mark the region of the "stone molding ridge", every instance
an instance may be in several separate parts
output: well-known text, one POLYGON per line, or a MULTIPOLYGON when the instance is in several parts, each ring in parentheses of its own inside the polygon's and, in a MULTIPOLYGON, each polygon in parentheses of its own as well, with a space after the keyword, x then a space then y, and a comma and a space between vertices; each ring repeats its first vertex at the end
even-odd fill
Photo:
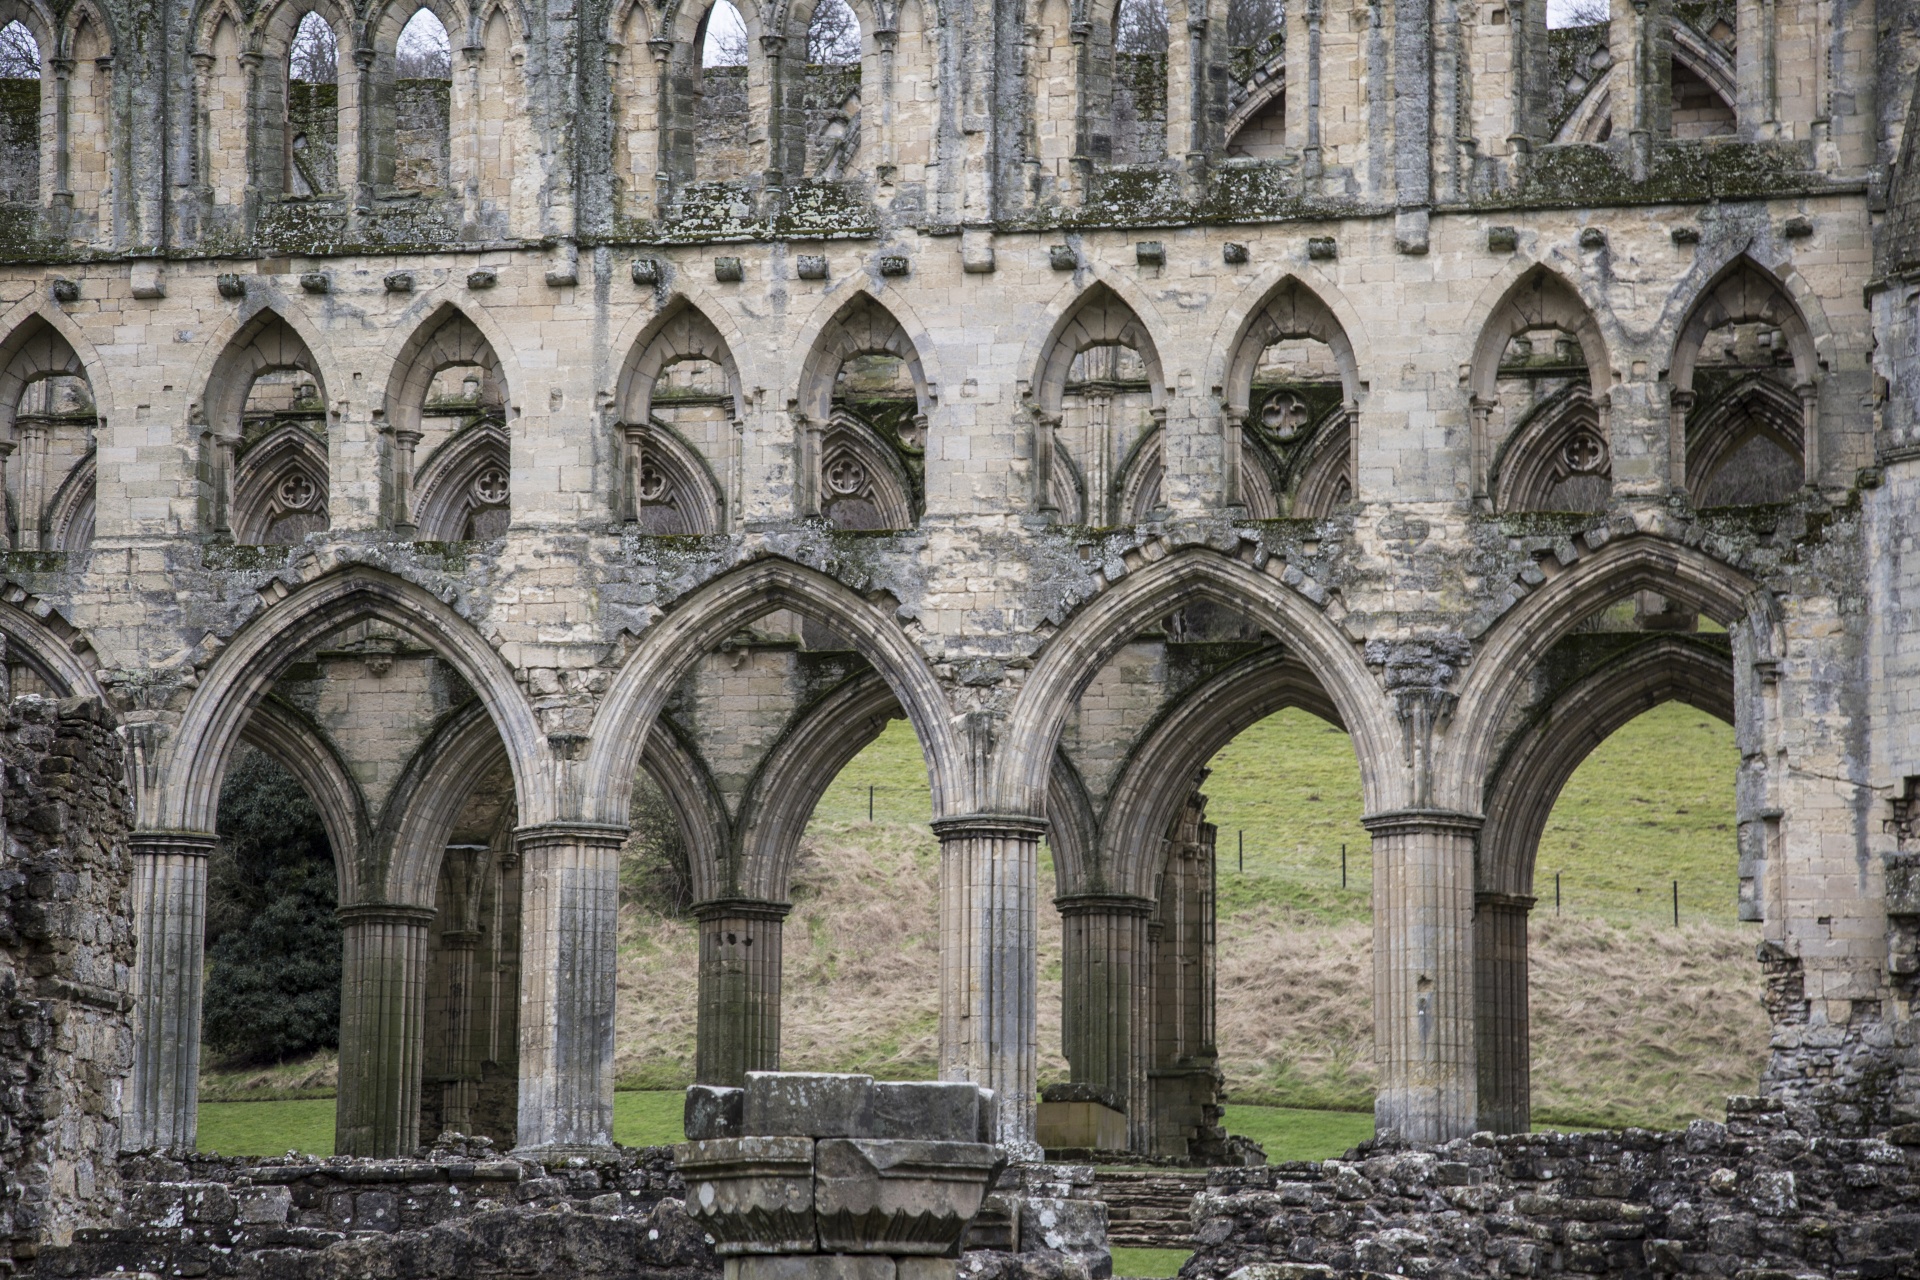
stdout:
POLYGON ((626 826, 585 821, 557 820, 514 829, 515 848, 524 853, 529 849, 551 844, 568 843, 596 844, 606 846, 622 846, 630 836, 630 829, 626 826))
POLYGON ((1006 813, 978 812, 934 819, 929 825, 940 839, 992 836, 1007 838, 1044 837, 1050 828, 1045 818, 1029 815, 1006 813))
POLYGON ((1061 895, 1054 899, 1055 906, 1063 917, 1099 913, 1127 914, 1145 917, 1153 914, 1157 906, 1155 901, 1140 896, 1121 893, 1086 892, 1061 895))
POLYGON ((740 917, 772 921, 783 921, 793 908, 793 903, 741 897, 721 897, 694 903, 689 909, 694 918, 704 923, 712 920, 729 917, 740 917))
POLYGON ((336 907, 335 916, 343 924, 380 923, 429 925, 439 914, 435 908, 411 904, 391 903, 358 903, 336 907))
POLYGON ((1475 907, 1486 906, 1500 908, 1512 908, 1530 911, 1537 901, 1534 895, 1518 894, 1489 890, 1476 890, 1475 895, 1475 907))
POLYGON ((136 830, 129 835, 130 848, 136 856, 169 856, 208 857, 218 840, 217 833, 191 830, 165 829, 136 830))
POLYGON ((1451 810, 1427 808, 1407 808, 1363 816, 1360 823, 1373 835, 1441 832, 1477 835, 1485 823, 1484 816, 1451 810))

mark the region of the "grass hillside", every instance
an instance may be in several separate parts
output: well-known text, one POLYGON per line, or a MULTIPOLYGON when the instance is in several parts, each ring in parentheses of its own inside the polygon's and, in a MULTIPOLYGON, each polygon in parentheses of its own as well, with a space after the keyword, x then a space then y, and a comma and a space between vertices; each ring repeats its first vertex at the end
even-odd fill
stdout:
MULTIPOLYGON (((1725 1095, 1753 1088, 1768 1045, 1750 928, 1736 924, 1732 789, 1737 756, 1727 727, 1685 707, 1661 707, 1639 718, 1599 748, 1566 787, 1541 846, 1532 971, 1536 1116, 1570 1125, 1672 1125, 1721 1113, 1725 1095), (1671 925, 1671 883, 1680 881, 1682 928, 1671 925), (1551 875, 1561 871, 1562 915, 1553 915, 1551 875)), ((1216 757, 1206 788, 1219 834, 1219 1044, 1234 1101, 1294 1107, 1370 1109, 1372 1088, 1370 867, 1357 768, 1345 735, 1302 713, 1284 712, 1252 728, 1216 757), (1340 886, 1340 845, 1348 845, 1349 887, 1340 886)), ((783 1066, 803 1070, 861 1070, 903 1079, 933 1075, 938 1006, 937 843, 924 825, 929 803, 917 746, 899 721, 844 771, 815 814, 794 880, 795 909, 786 928, 783 1066)), ((624 1085, 660 1088, 685 1084, 692 1064, 695 942, 689 924, 630 905, 624 916, 618 1067, 624 1085)), ((1066 1078, 1059 1037, 1060 930, 1057 915, 1041 912, 1041 1081, 1066 1078)))

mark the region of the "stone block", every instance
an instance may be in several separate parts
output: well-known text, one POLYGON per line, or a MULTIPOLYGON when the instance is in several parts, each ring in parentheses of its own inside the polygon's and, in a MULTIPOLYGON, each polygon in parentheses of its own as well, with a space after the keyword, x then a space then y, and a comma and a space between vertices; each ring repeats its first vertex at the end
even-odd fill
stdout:
POLYGON ((896 1259, 882 1255, 810 1254, 811 1255, 757 1256, 728 1259, 724 1265, 723 1280, 896 1280, 896 1259))
POLYGON ((815 1249, 813 1160, 814 1144, 808 1137, 752 1137, 686 1142, 675 1147, 676 1164, 686 1185, 686 1208, 690 1217, 715 1239, 715 1251, 722 1257, 809 1252, 815 1249))
POLYGON ((248 1225, 285 1224, 288 1220, 292 1205, 292 1194, 286 1186, 271 1186, 238 1190, 234 1193, 238 1208, 238 1221, 248 1225))
POLYGON ((971 1143, 981 1140, 982 1091, 970 1082, 920 1081, 912 1082, 877 1082, 872 1086, 870 1123, 864 1137, 971 1143))
POLYGON ((986 1144, 874 1139, 822 1139, 817 1145, 814 1186, 815 1214, 821 1248, 835 1252, 941 1256, 955 1251, 1004 1160, 998 1149, 986 1144))
POLYGON ((872 1078, 864 1075, 817 1073, 773 1073, 749 1072, 744 1092, 743 1133, 758 1136, 854 1137, 870 1133, 872 1078))
POLYGON ((1119 1151, 1127 1149, 1127 1121, 1124 1113, 1100 1102, 1088 1101, 1042 1101, 1037 1108, 1036 1137, 1043 1148, 1050 1151, 1073 1150, 1119 1151))
POLYGON ((687 1089, 683 1114, 683 1130, 687 1141, 703 1141, 744 1136, 743 1119, 745 1093, 743 1089, 695 1084, 687 1089))
POLYGON ((1104 1202, 1095 1200, 1044 1198, 1028 1198, 1022 1206, 1019 1237, 1021 1251, 1048 1249, 1077 1253, 1106 1249, 1108 1240, 1107 1206, 1104 1202))

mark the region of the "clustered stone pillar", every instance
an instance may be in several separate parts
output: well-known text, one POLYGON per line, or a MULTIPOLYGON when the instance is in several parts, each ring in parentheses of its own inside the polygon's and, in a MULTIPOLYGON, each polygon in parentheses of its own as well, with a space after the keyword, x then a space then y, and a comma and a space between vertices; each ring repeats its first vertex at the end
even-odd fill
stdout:
POLYGON ((940 904, 942 975, 940 1061, 943 1080, 967 1080, 995 1091, 999 1098, 997 1139, 1017 1158, 1039 1158, 1034 1138, 1036 1070, 1036 889, 1039 843, 1046 826, 1040 819, 1011 815, 973 815, 937 821, 932 825, 941 842, 940 904))
POLYGON ((1374 1010, 1376 1058, 1380 1073, 1375 1109, 1377 1132, 1417 1143, 1435 1143, 1471 1135, 1478 1123, 1474 1004, 1474 852, 1480 817, 1437 809, 1412 809, 1375 814, 1362 820, 1374 839, 1374 1010))
POLYGON ((212 832, 144 831, 133 835, 136 925, 134 1060, 121 1143, 125 1150, 192 1149, 196 1137, 208 858, 216 840, 212 832))
POLYGON ((430 908, 388 904, 360 904, 339 909, 343 935, 339 1078, 335 1142, 339 1154, 392 1158, 410 1153, 418 1146, 428 931, 436 913, 430 908))
POLYGON ((1146 1066, 1150 1055, 1150 1017, 1148 1000, 1151 966, 1148 922, 1155 905, 1148 899, 1128 895, 1084 894, 1056 899, 1063 923, 1063 1048, 1074 1084, 1094 1086, 1128 1115, 1129 1148, 1145 1150, 1148 1101, 1146 1066))
POLYGON ((625 828, 579 823, 552 823, 520 830, 515 836, 522 861, 521 990, 519 1037, 518 1145, 522 1151, 554 1153, 611 1144, 619 854, 627 835, 625 828))
POLYGON ((1181 1158, 1210 1153, 1224 1140, 1219 1099, 1221 1083, 1215 1044, 1215 826, 1204 821, 1205 795, 1194 792, 1168 831, 1156 916, 1149 929, 1153 948, 1152 987, 1151 1153, 1181 1158))
POLYGON ((692 910, 699 925, 699 964, 695 1078, 701 1084, 741 1087, 749 1071, 778 1071, 780 1053, 782 946, 783 922, 791 904, 741 899, 723 899, 696 904, 692 910))
POLYGON ((1476 895, 1474 942, 1479 1129, 1502 1133, 1530 1132, 1530 1042, 1528 992, 1528 923, 1533 897, 1484 891, 1476 895))

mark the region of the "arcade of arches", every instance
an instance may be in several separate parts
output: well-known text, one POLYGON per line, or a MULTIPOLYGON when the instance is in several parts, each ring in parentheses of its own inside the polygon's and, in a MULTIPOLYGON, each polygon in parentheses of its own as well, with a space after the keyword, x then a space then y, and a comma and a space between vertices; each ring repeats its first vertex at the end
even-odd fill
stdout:
POLYGON ((123 5, 0 0, 37 50, 0 174, 0 624, 13 690, 101 699, 125 745, 135 806, 137 998, 123 1140, 130 1150, 194 1142, 206 877, 223 776, 243 744, 276 759, 315 801, 335 854, 343 948, 339 1149, 393 1155, 446 1125, 557 1153, 611 1140, 618 865, 640 779, 663 796, 684 836, 700 936, 697 1075, 720 1083, 780 1062, 783 931, 799 834, 830 779, 890 720, 905 719, 922 748, 940 857, 940 1073, 997 1089, 1002 1141, 1034 1149, 1038 913, 1062 913, 1066 1060, 1141 1152, 1202 1153, 1215 1103, 1205 762, 1239 731, 1289 707, 1350 736, 1375 857, 1373 1024, 1378 1129, 1422 1142, 1529 1124, 1527 929, 1550 802, 1593 744, 1649 706, 1677 699, 1734 725, 1740 915, 1757 926, 1777 1044, 1763 1087, 1785 1098, 1846 1097, 1857 1129, 1920 1103, 1913 1001, 1920 951, 1913 780, 1920 777, 1920 130, 1907 129, 1920 16, 1824 31, 1812 5, 1649 7, 1566 35, 1497 4, 1418 33, 1285 8, 1039 3, 1010 34, 1003 6, 631 4, 576 26, 513 4, 171 6, 140 56, 114 51, 123 5))

